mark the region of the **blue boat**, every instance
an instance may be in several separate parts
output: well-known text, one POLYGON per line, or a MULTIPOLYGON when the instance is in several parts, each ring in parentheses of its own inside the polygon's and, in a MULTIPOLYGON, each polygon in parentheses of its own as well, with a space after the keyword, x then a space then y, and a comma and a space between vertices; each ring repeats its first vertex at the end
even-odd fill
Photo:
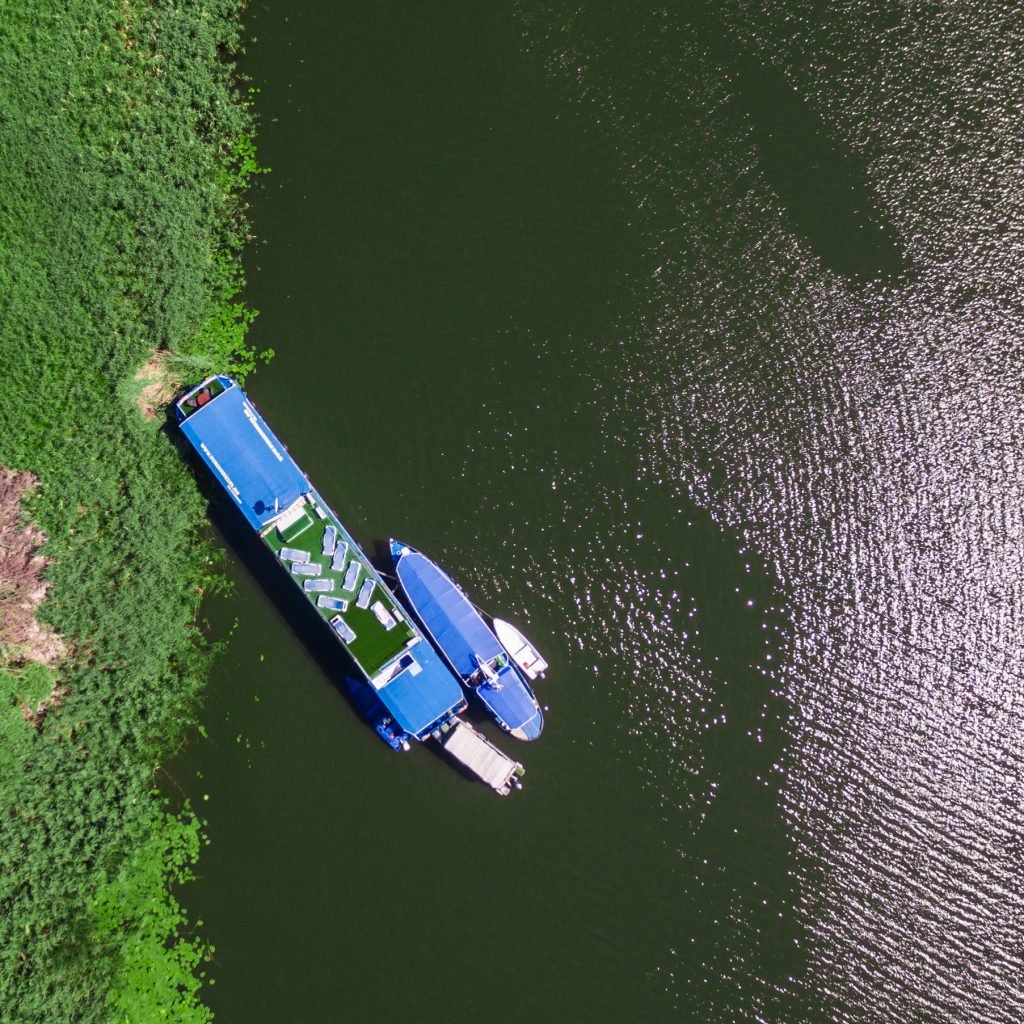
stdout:
POLYGON ((405 611, 358 545, 233 378, 217 374, 188 390, 172 407, 180 429, 281 569, 281 585, 297 591, 348 655, 356 671, 346 679, 355 704, 389 748, 407 751, 414 741, 436 741, 453 760, 503 796, 520 787, 524 766, 506 755, 457 716, 467 706, 460 681, 405 611))
POLYGON ((283 570, 282 585, 296 587, 358 668, 367 701, 376 711, 370 717, 380 736, 395 749, 408 749, 410 739, 421 741, 441 736, 441 728, 466 706, 463 691, 456 678, 407 616, 371 563, 244 393, 232 378, 214 375, 187 392, 173 406, 180 429, 283 570))
POLYGON ((403 542, 391 539, 390 546, 396 573, 408 606, 453 671, 480 700, 502 728, 518 739, 533 740, 541 735, 544 716, 532 690, 484 619, 459 587, 430 559, 403 542))

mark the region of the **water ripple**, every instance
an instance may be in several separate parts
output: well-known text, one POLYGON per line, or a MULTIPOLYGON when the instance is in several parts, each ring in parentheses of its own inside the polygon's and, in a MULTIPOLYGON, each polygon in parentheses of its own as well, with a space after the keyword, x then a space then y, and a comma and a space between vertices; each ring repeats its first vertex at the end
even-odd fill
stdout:
MULTIPOLYGON (((633 9, 614 32, 592 12, 524 11, 526 45, 576 111, 614 146, 647 248, 634 321, 625 325, 620 392, 603 398, 602 429, 607 448, 632 452, 639 476, 676 515, 692 501, 759 554, 785 594, 789 631, 774 663, 757 662, 750 643, 737 664, 758 665, 772 694, 784 696, 794 714, 760 733, 775 748, 755 774, 782 773, 778 802, 788 835, 775 852, 774 903, 800 923, 787 931, 760 909, 754 879, 690 876, 694 894, 705 884, 730 885, 732 911, 721 940, 686 925, 659 969, 667 987, 710 1020, 1016 1022, 1024 1003, 1020 867, 1024 829, 1024 621, 1024 465, 1019 449, 1024 410, 1021 140, 1018 121, 1024 27, 1017 6, 967 3, 919 16, 876 3, 839 7, 727 5, 718 27, 782 73, 840 145, 853 150, 902 258, 898 275, 859 279, 828 262, 761 165, 751 124, 731 100, 730 71, 697 26, 658 10, 633 9), (772 974, 769 946, 784 941, 803 948, 807 970, 772 974)), ((625 684, 635 747, 666 803, 703 829, 683 856, 714 851, 726 876, 738 863, 720 852, 729 828, 743 832, 739 811, 721 829, 708 814, 723 764, 700 730, 730 729, 725 639, 707 643, 709 581, 685 575, 688 548, 664 513, 656 518, 667 579, 636 565, 642 547, 626 544, 611 561, 616 592, 588 594, 576 608, 582 647, 614 631, 655 685, 625 684)), ((593 537, 575 553, 582 577, 608 579, 609 553, 593 537)), ((616 529, 650 509, 623 508, 610 518, 616 529)), ((568 567, 529 566, 552 584, 568 567)), ((612 508, 617 495, 590 495, 612 508)), ((727 756, 754 756, 732 743, 727 756)))

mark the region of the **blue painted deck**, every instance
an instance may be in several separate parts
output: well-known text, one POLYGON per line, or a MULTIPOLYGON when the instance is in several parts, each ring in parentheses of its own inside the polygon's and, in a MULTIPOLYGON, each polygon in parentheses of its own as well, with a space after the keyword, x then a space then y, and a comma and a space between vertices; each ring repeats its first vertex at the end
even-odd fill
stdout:
POLYGON ((259 414, 248 401, 242 389, 233 383, 228 388, 182 422, 182 431, 225 489, 233 498, 253 528, 257 531, 312 488, 309 481, 259 414))

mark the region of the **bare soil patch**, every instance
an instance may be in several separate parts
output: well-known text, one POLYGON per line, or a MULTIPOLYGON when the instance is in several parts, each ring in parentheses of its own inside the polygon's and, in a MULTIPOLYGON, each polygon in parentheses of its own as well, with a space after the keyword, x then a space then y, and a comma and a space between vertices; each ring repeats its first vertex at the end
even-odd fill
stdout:
POLYGON ((152 420, 163 415, 168 405, 176 396, 179 386, 170 370, 168 361, 169 355, 166 351, 155 350, 137 372, 134 379, 140 389, 136 399, 136 403, 145 419, 152 420))
POLYGON ((52 668, 67 652, 63 640, 51 630, 37 622, 35 614, 48 589, 48 584, 41 578, 49 560, 37 554, 46 537, 34 525, 21 523, 21 502, 24 495, 39 482, 32 473, 9 471, 0 467, 0 656, 22 660, 34 660, 52 668))

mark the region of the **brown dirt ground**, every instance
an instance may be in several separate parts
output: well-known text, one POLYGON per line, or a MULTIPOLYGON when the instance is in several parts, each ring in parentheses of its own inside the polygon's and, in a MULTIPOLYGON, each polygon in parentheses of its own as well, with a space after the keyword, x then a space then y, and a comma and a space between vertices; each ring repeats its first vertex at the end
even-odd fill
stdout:
POLYGON ((142 387, 136 402, 145 419, 152 420, 164 414, 166 407, 174 398, 179 388, 168 366, 168 352, 155 350, 135 375, 135 382, 142 387))
POLYGON ((0 647, 6 648, 6 655, 21 660, 31 659, 52 667, 66 654, 65 644, 59 636, 36 621, 35 614, 49 586, 41 578, 49 560, 36 554, 46 538, 36 527, 21 523, 21 499, 38 481, 32 473, 9 471, 0 467, 0 647))

